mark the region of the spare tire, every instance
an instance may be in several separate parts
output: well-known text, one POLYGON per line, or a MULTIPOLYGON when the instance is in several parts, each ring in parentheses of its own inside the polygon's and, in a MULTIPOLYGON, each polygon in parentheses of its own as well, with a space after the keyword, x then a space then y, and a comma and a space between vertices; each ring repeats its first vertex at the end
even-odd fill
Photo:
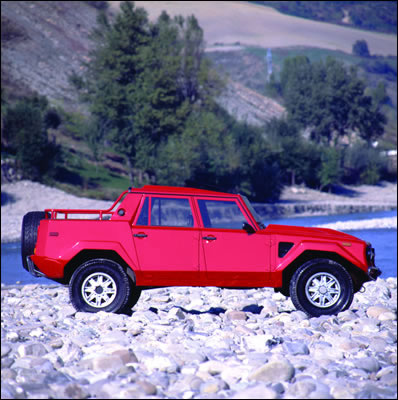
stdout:
POLYGON ((23 267, 28 271, 28 265, 26 259, 26 257, 33 254, 37 239, 37 233, 40 222, 43 219, 45 219, 45 212, 40 212, 36 211, 27 213, 23 218, 22 224, 21 239, 21 251, 23 267))

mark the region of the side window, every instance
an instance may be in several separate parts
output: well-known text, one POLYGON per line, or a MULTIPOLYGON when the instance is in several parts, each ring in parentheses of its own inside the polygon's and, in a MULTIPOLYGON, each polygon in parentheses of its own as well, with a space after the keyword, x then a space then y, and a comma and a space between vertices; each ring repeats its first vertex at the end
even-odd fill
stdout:
POLYGON ((199 209, 201 214, 203 223, 205 227, 210 228, 235 229, 242 229, 243 224, 248 221, 240 209, 236 202, 232 201, 203 200, 198 200, 199 209))
POLYGON ((151 226, 162 226, 185 227, 193 227, 194 223, 193 217, 189 200, 187 199, 183 199, 156 197, 152 197, 151 204, 151 226))
POLYGON ((138 219, 136 225, 144 225, 144 226, 148 225, 148 213, 149 203, 149 199, 150 198, 146 197, 138 219))

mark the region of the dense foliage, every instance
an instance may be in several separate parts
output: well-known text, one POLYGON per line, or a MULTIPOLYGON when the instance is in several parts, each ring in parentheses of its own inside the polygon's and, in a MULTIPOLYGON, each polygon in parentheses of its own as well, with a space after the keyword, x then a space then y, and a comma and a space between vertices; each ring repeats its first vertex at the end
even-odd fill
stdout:
POLYGON ((352 50, 353 54, 357 55, 361 57, 368 57, 371 55, 370 54, 367 43, 365 40, 357 40, 353 45, 352 50))
POLYGON ((338 24, 345 25, 349 24, 358 28, 382 32, 393 33, 397 34, 397 3, 394 1, 361 1, 356 0, 352 1, 255 1, 253 2, 276 8, 280 12, 300 17, 338 24))
POLYGON ((73 74, 71 80, 90 106, 97 129, 87 129, 95 136, 87 139, 92 143, 110 141, 125 158, 133 185, 141 185, 147 182, 174 185, 192 185, 198 187, 212 187, 220 190, 245 192, 258 200, 273 200, 279 197, 281 186, 278 180, 279 166, 277 160, 267 152, 266 144, 260 135, 248 127, 244 128, 222 111, 214 100, 223 88, 223 83, 204 56, 203 33, 194 15, 185 19, 181 17, 171 18, 164 12, 154 24, 149 21, 146 11, 129 2, 123 2, 121 6, 121 12, 112 25, 102 13, 99 19, 99 27, 93 35, 96 45, 83 77, 73 74))
POLYGON ((2 151, 6 151, 10 154, 15 156, 19 168, 23 174, 23 178, 35 180, 42 180, 46 178, 50 178, 54 175, 56 162, 59 160, 59 149, 57 145, 48 139, 48 128, 57 128, 61 121, 59 116, 56 110, 49 108, 47 99, 43 96, 36 95, 22 99, 12 106, 7 105, 6 100, 2 92, 2 151))
MULTIPOLYGON (((260 128, 237 121, 218 105, 217 100, 225 85, 204 54, 203 32, 194 16, 170 18, 165 12, 153 23, 149 21, 147 13, 130 2, 123 2, 120 11, 112 23, 101 13, 98 27, 92 34, 95 46, 83 75, 71 74, 71 81, 90 108, 91 116, 51 109, 43 96, 25 98, 13 105, 8 104, 2 90, 2 149, 16 158, 25 178, 42 180, 52 176, 84 188, 105 184, 102 162, 105 154, 111 152, 124 162, 134 186, 150 183, 213 189, 246 194, 254 201, 274 201, 278 199, 284 184, 304 184, 313 188, 330 189, 337 183, 377 183, 383 176, 386 166, 378 151, 370 144, 382 134, 385 119, 378 109, 389 100, 385 85, 381 83, 371 90, 365 91, 365 86, 355 70, 334 59, 312 62, 304 55, 285 59, 280 75, 272 75, 267 87, 286 105, 286 118, 271 121, 260 128), (63 151, 62 168, 56 168, 60 155, 59 148, 48 139, 49 128, 56 129, 62 121, 60 131, 87 148, 87 154, 63 151), (82 168, 89 163, 92 167, 94 176, 82 168)), ((124 188, 127 178, 113 175, 124 188)), ((366 57, 367 62, 380 62, 376 57, 366 57)))
POLYGON ((272 139, 273 144, 279 142, 282 150, 279 159, 285 173, 285 181, 290 176, 290 183, 303 182, 309 186, 329 189, 338 182, 353 183, 377 183, 386 167, 377 150, 371 147, 371 143, 383 134, 386 118, 380 111, 380 106, 388 100, 384 84, 380 84, 371 92, 371 96, 366 94, 364 82, 359 78, 355 68, 346 68, 342 63, 331 58, 312 63, 304 55, 285 59, 279 81, 274 78, 268 85, 282 97, 287 111, 286 121, 273 122, 268 128, 278 140, 272 139), (311 141, 303 140, 303 134, 311 141))
POLYGON ((348 69, 341 63, 329 57, 325 62, 321 61, 312 64, 306 56, 297 56, 285 60, 280 76, 280 84, 279 89, 283 97, 290 121, 303 128, 307 128, 311 138, 318 143, 337 145, 341 140, 351 141, 352 137, 359 136, 367 142, 377 139, 384 131, 385 117, 373 102, 372 97, 366 95, 364 82, 357 76, 357 72, 355 68, 348 69))

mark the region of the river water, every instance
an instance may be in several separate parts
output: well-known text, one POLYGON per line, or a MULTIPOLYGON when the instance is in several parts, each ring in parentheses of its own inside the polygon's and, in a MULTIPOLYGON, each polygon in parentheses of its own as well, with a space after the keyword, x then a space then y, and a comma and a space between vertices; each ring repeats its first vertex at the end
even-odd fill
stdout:
MULTIPOLYGON (((397 229, 364 229, 362 230, 347 230, 346 232, 371 243, 376 250, 376 264, 382 271, 381 278, 393 277, 397 277, 397 229)), ((54 284, 54 282, 45 278, 35 278, 22 268, 20 250, 20 243, 1 243, 1 283, 10 284, 14 284, 18 283, 23 284, 33 283, 46 284, 54 284)), ((295 226, 304 226, 309 227, 324 224, 328 224, 340 221, 363 220, 387 217, 392 217, 397 215, 397 211, 385 211, 381 212, 338 215, 322 216, 298 217, 263 220, 265 224, 283 224, 295 226)))

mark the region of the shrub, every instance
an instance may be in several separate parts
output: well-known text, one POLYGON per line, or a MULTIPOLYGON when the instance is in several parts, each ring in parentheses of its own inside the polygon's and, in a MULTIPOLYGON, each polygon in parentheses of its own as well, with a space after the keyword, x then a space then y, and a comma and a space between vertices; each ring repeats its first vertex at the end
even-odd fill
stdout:
POLYGON ((357 40, 354 44, 352 48, 352 53, 361 57, 369 57, 370 55, 367 43, 365 40, 357 40))
POLYGON ((58 146, 54 143, 48 142, 47 132, 41 108, 43 101, 35 101, 39 98, 26 98, 17 103, 14 107, 9 107, 4 118, 4 135, 7 139, 7 150, 16 155, 17 163, 19 168, 22 172, 23 178, 42 181, 45 175, 51 176, 59 151, 58 146))
POLYGON ((349 184, 376 184, 380 179, 384 170, 386 170, 386 162, 383 158, 378 150, 363 144, 357 144, 350 148, 349 148, 344 152, 343 161, 344 166, 343 181, 349 184))

